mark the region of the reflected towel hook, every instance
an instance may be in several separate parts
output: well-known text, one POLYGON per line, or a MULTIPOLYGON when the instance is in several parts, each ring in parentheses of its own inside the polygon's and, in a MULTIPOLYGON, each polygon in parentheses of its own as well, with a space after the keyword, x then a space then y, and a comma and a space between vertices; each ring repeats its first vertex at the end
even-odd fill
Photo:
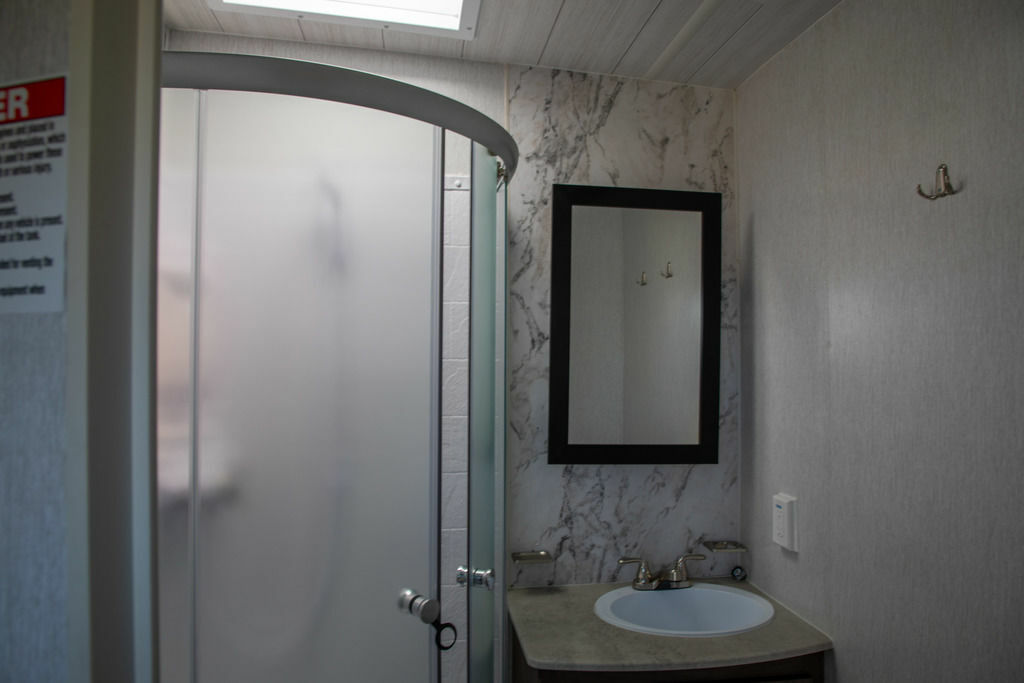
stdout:
POLYGON ((642 271, 641 278, 640 280, 636 281, 637 284, 641 286, 645 286, 648 284, 647 279, 646 271, 642 271))
POLYGON ((660 275, 665 278, 672 278, 673 274, 671 265, 671 261, 668 261, 666 265, 666 270, 660 272, 660 275))
POLYGON ((958 192, 953 187, 948 174, 948 166, 944 163, 938 166, 936 173, 935 187, 934 194, 929 195, 924 193, 920 184, 917 187, 917 193, 926 199, 933 200, 943 197, 952 195, 958 192))

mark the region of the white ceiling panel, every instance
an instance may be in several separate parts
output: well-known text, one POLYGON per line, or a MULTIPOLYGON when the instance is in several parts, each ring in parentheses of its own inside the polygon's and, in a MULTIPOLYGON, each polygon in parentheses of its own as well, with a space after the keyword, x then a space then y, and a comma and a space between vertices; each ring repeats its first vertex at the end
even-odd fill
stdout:
POLYGON ((211 10, 205 0, 164 0, 165 25, 173 29, 227 34, 486 62, 538 65, 561 69, 639 77, 732 89, 839 2, 839 0, 481 0, 475 40, 467 41, 403 32, 312 21, 211 10))
POLYGON ((774 55, 836 5, 840 0, 774 0, 766 3, 691 77, 692 81, 721 83, 722 87, 735 88, 774 55))
POLYGON ((642 77, 661 55, 701 4, 701 0, 663 0, 658 6, 651 17, 613 71, 618 75, 642 77))
POLYGON ((627 2, 616 0, 565 0, 540 60, 540 65, 581 71, 610 74, 648 21, 658 5, 659 0, 631 0, 627 2))
POLYGON ((462 57, 462 51, 466 41, 458 39, 440 37, 403 31, 383 30, 384 50, 417 54, 429 54, 433 56, 452 58, 458 59, 462 57))
POLYGON ((727 0, 718 4, 717 8, 700 28, 696 35, 672 58, 658 74, 651 74, 654 78, 684 83, 694 83, 690 79, 749 19, 761 9, 761 3, 750 0, 727 0))
POLYGON ((478 28, 475 40, 466 42, 462 57, 471 60, 531 65, 538 63, 561 7, 562 2, 551 0, 483 0, 478 19, 478 28))
POLYGON ((164 0, 164 20, 167 27, 214 32, 220 32, 222 29, 213 13, 204 0, 164 0))
POLYGON ((305 40, 297 20, 278 17, 262 16, 246 13, 215 11, 214 13, 224 32, 239 35, 297 41, 305 40))
POLYGON ((384 50, 383 31, 378 29, 334 23, 310 21, 303 19, 298 21, 305 41, 323 44, 335 44, 358 48, 384 50))

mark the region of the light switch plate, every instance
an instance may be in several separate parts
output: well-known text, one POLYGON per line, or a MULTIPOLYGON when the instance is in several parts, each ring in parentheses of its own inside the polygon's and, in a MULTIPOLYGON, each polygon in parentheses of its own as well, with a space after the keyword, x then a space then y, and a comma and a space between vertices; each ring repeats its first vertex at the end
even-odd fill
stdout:
POLYGON ((773 508, 772 512, 773 526, 773 541, 790 550, 797 551, 796 527, 796 498, 788 494, 778 493, 773 496, 773 508))

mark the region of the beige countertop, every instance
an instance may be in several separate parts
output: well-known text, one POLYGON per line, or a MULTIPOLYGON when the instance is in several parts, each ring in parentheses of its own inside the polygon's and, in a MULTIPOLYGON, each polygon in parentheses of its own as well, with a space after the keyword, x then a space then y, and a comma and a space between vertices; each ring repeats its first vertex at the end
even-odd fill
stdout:
POLYGON ((753 586, 726 579, 706 581, 748 590, 767 599, 776 611, 770 622, 755 630, 728 636, 691 638, 643 634, 615 627, 599 619, 593 611, 594 602, 605 592, 629 584, 591 584, 509 589, 507 596, 508 610, 526 660, 532 668, 544 670, 606 671, 644 671, 698 669, 756 663, 799 656, 832 649, 832 643, 829 637, 753 586))

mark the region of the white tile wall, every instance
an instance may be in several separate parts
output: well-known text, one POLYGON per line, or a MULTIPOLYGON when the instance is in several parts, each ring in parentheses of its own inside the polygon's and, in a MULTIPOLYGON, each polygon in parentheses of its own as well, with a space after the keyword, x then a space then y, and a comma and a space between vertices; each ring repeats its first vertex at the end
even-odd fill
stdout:
MULTIPOLYGON (((470 212, 471 206, 469 189, 469 175, 446 175, 446 186, 444 212, 445 228, 444 243, 448 245, 468 247, 470 243, 470 212), (461 188, 455 189, 455 183, 461 184, 461 188)), ((469 147, 469 140, 460 136, 445 136, 454 137, 469 147)), ((450 164, 452 157, 462 156, 446 153, 446 165, 450 164)), ((450 147, 455 144, 453 140, 446 146, 450 147)), ((468 163, 460 160, 459 165, 467 164, 468 170, 468 163)))
POLYGON ((444 302, 443 316, 444 358, 453 360, 462 359, 468 359, 469 317, 469 302, 444 302))
MULTIPOLYGON (((467 563, 468 473, 469 254, 470 206, 469 177, 448 175, 445 182, 444 203, 444 260, 442 372, 442 442, 441 517, 442 535, 441 544, 442 562, 441 589, 442 619, 455 625, 458 637, 455 647, 441 653, 442 683, 460 683, 466 681, 468 624, 467 619, 467 589, 454 583, 456 567, 467 563)), ((468 147, 469 142, 463 138, 448 142, 448 160, 461 158, 458 141, 468 147)))
POLYGON ((444 472, 442 476, 442 516, 444 528, 467 528, 467 507, 468 473, 464 472, 457 473, 449 472, 444 472))
POLYGON ((468 416, 468 360, 457 360, 451 359, 442 361, 442 416, 468 416))
MULTIPOLYGON (((444 285, 446 301, 469 302, 469 273, 470 251, 469 246, 451 245, 446 245, 444 251, 444 285)), ((446 195, 455 193, 455 191, 448 191, 446 195)))
POLYGON ((460 630, 459 634, 460 638, 451 649, 442 653, 441 676, 442 683, 448 683, 458 681, 466 681, 468 676, 467 666, 468 658, 468 641, 465 640, 462 632, 460 630))
POLYGON ((442 472, 468 472, 468 416, 450 416, 442 418, 442 472))

